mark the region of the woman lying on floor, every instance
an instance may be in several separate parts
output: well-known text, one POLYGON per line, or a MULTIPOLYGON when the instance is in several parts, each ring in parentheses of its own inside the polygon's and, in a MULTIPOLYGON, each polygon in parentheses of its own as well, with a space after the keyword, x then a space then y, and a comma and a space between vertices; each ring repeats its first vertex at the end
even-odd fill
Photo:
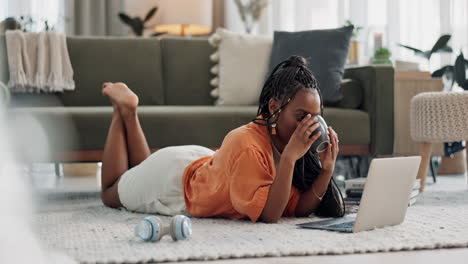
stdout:
POLYGON ((258 117, 252 122, 229 132, 216 152, 201 146, 189 145, 163 148, 151 154, 137 116, 138 97, 123 83, 104 83, 103 93, 113 102, 114 111, 103 154, 102 169, 102 202, 109 207, 124 207, 131 211, 169 215, 184 214, 196 217, 221 217, 235 219, 248 218, 252 221, 275 222, 282 216, 292 216, 305 217, 312 213, 325 216, 339 217, 344 215, 344 205, 336 184, 331 180, 338 151, 338 136, 329 126, 330 143, 326 151, 316 154, 310 150, 312 144, 319 137, 320 132, 310 137, 319 124, 313 115, 322 114, 323 108, 321 94, 314 76, 308 69, 304 57, 292 56, 276 66, 264 84, 259 101, 258 117))

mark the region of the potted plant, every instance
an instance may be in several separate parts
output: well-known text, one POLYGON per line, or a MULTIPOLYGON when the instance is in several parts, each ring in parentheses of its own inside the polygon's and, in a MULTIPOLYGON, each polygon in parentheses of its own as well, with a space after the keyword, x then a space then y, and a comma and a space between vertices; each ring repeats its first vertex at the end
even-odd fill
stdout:
POLYGON ((261 16, 263 10, 268 4, 268 0, 249 0, 245 1, 241 0, 234 0, 240 15, 242 21, 244 25, 245 31, 247 34, 251 34, 253 29, 256 25, 261 16))
POLYGON ((7 31, 5 30, 14 30, 21 29, 21 25, 16 19, 12 17, 8 17, 0 23, 0 33, 3 34, 7 31))
POLYGON ((424 50, 419 49, 409 46, 398 43, 398 45, 414 52, 415 55, 425 58, 429 64, 431 58, 433 54, 438 53, 450 53, 453 51, 451 47, 449 45, 448 47, 448 42, 451 38, 451 35, 442 35, 436 42, 430 50, 422 51, 424 50))
POLYGON ((24 32, 32 32, 39 31, 47 32, 55 30, 55 26, 50 24, 49 20, 39 20, 32 17, 33 16, 20 16, 18 19, 13 17, 9 17, 0 23, 0 32, 4 34, 8 30, 20 30, 24 32), (41 24, 44 26, 41 28, 41 24))
POLYGON ((468 68, 468 60, 464 58, 463 52, 461 52, 457 57, 454 65, 447 65, 433 72, 430 76, 437 78, 445 77, 448 81, 448 85, 446 88, 447 91, 453 91, 454 84, 457 83, 458 86, 466 91, 468 88, 468 82, 466 79, 466 71, 468 68))
POLYGON ((355 26, 350 20, 346 20, 344 26, 353 26, 354 28, 352 34, 352 35, 348 56, 348 60, 350 64, 358 64, 359 62, 360 52, 360 44, 358 40, 359 32, 364 28, 361 26, 355 26))
POLYGON ((391 54, 391 52, 386 48, 381 48, 377 50, 376 50, 374 54, 373 63, 376 64, 391 64, 390 58, 391 54))
MULTIPOLYGON (((139 17, 133 17, 133 18, 126 14, 122 12, 121 11, 118 15, 121 21, 130 27, 135 35, 138 36, 143 36, 143 33, 145 29, 154 27, 154 25, 150 26, 146 25, 150 19, 154 16, 158 9, 157 7, 152 7, 154 8, 151 8, 143 19, 139 17)), ((165 32, 158 32, 151 34, 151 36, 157 36, 167 33, 165 32)))

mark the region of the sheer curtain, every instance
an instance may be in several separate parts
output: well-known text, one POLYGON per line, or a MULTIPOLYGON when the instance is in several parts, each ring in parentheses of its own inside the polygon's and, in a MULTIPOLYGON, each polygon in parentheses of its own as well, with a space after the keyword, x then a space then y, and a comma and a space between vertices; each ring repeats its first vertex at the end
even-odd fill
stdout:
POLYGON ((273 3, 272 8, 276 8, 279 12, 277 12, 274 21, 273 19, 274 24, 272 25, 275 30, 293 30, 297 31, 333 27, 338 24, 338 14, 337 10, 338 6, 338 0, 321 1, 299 0, 294 1, 272 1, 273 3))
POLYGON ((68 21, 66 28, 67 34, 74 35, 115 36, 119 36, 123 35, 125 31, 124 26, 118 17, 118 13, 125 9, 125 0, 64 0, 64 8, 68 21))
MULTIPOLYGON (((274 30, 292 31, 296 31, 337 27, 335 26, 342 22, 337 10, 343 6, 338 4, 344 0, 296 0, 292 1, 288 0, 270 0, 268 5, 265 9, 257 27, 255 32, 258 34, 271 35, 274 30)), ((231 15, 226 24, 232 26, 231 29, 238 30, 242 30, 235 21, 238 17, 237 10, 228 9, 225 13, 235 13, 235 15, 231 15)))
MULTIPOLYGON (((364 26, 358 37, 362 44, 362 54, 364 63, 374 55, 374 38, 376 33, 381 33, 383 37, 383 46, 390 49, 393 59, 421 62, 420 63, 422 70, 434 70, 443 65, 452 64, 461 50, 468 55, 468 0, 293 0, 270 0, 268 7, 265 9, 254 34, 271 35, 276 30, 295 31, 338 27, 343 25, 345 20, 350 19, 355 25, 364 26), (413 52, 398 46, 398 42, 424 50, 428 50, 442 34, 453 34, 450 43, 454 50, 452 54, 438 54, 433 56, 429 65, 425 59, 415 56, 413 52)), ((244 32, 236 7, 227 3, 234 0, 226 0, 225 12, 226 16, 226 27, 231 30, 239 32, 244 32)))
POLYGON ((46 0, 48 1, 40 0, 0 0, 0 21, 8 17, 13 17, 18 18, 21 16, 30 16, 37 22, 29 28, 33 31, 38 31, 44 29, 44 21, 48 21, 49 25, 54 26, 59 30, 63 28, 63 24, 65 23, 65 19, 61 10, 61 0, 46 0))
POLYGON ((451 25, 452 41, 452 45, 454 50, 454 54, 458 55, 461 49, 464 53, 466 59, 468 56, 468 25, 467 27, 468 21, 468 1, 464 0, 452 0, 450 8, 451 25))
MULTIPOLYGON (((430 50, 438 38, 442 35, 441 26, 441 11, 439 3, 442 4, 439 0, 414 0, 410 1, 400 0, 400 28, 399 41, 400 43, 424 50, 430 50)), ((408 58, 414 61, 418 61, 423 69, 431 68, 433 70, 440 65, 440 55, 434 55, 430 61, 430 65, 426 64, 429 63, 425 59, 415 56, 413 52, 402 47, 394 49, 395 56, 402 58, 408 58)), ((445 33, 450 33, 448 29, 445 33)), ((390 0, 388 4, 392 4, 390 0)))
POLYGON ((124 35, 127 31, 122 23, 118 19, 117 13, 125 9, 126 0, 31 0, 0 0, 0 21, 8 17, 14 17, 18 19, 21 16, 31 16, 36 22, 32 26, 28 26, 28 31, 42 31, 44 28, 44 21, 48 21, 49 25, 54 26, 55 30, 59 32, 65 32, 72 35, 124 35))

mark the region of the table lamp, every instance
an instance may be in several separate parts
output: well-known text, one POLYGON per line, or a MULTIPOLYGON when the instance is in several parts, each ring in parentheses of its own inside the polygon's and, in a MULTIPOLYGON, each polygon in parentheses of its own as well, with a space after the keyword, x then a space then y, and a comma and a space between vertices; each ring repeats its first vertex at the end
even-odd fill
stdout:
POLYGON ((154 29, 158 32, 167 32, 168 34, 185 36, 188 35, 200 35, 209 34, 212 28, 213 12, 212 0, 160 0, 156 3, 159 11, 159 20, 158 24, 154 29))

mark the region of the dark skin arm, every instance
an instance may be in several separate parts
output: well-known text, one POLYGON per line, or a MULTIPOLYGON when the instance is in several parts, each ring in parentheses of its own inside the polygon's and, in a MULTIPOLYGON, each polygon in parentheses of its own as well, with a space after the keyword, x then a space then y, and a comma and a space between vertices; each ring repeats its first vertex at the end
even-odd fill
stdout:
POLYGON ((283 155, 280 161, 278 168, 276 177, 273 182, 270 188, 268 196, 267 201, 260 217, 261 221, 269 223, 276 223, 281 216, 284 210, 287 205, 290 193, 292 179, 295 162, 296 161, 291 158, 283 155))
MULTIPOLYGON (((296 128, 284 150, 281 157, 276 176, 271 186, 265 206, 260 217, 261 221, 269 223, 276 223, 284 211, 289 199, 295 162, 307 152, 320 135, 320 132, 311 137, 310 136, 314 130, 318 128, 317 118, 311 119, 311 115, 307 115, 296 128)), ((333 173, 333 168, 330 173, 330 169, 334 167, 334 161, 330 161, 333 157, 331 153, 333 142, 326 151, 322 154, 321 158, 323 157, 322 165, 323 176, 318 178, 322 180, 316 182, 315 191, 320 195, 326 192, 329 180, 333 173)), ((306 192, 300 200, 298 205, 299 209, 295 211, 301 215, 311 210, 315 209, 319 201, 311 202, 310 194, 306 192)))
POLYGON ((309 215, 314 212, 314 211, 320 203, 322 198, 327 190, 328 186, 333 175, 336 160, 339 149, 338 138, 336 132, 329 126, 330 143, 331 143, 326 151, 319 153, 320 160, 322 165, 322 169, 320 174, 316 180, 311 188, 302 194, 297 205, 295 213, 297 217, 305 217, 309 215))
POLYGON ((316 180, 311 188, 302 194, 297 205, 295 213, 296 217, 306 217, 312 213, 317 208, 321 201, 319 197, 323 197, 328 187, 331 178, 333 173, 322 171, 319 176, 316 180))
MULTIPOLYGON (((310 119, 309 115, 308 118, 304 118, 293 134, 290 141, 283 151, 275 179, 271 185, 267 201, 260 217, 261 221, 269 223, 276 223, 281 216, 287 205, 289 199, 295 162, 306 153, 315 140, 320 136, 320 132, 309 138, 310 134, 319 126, 316 119, 310 119)), ((317 196, 323 197, 326 191, 333 172, 337 150, 337 140, 335 132, 329 127, 331 142, 328 149, 320 154, 319 153, 322 165, 322 171, 315 183, 312 192, 312 188, 302 194, 295 212, 297 216, 306 216, 313 212, 320 202, 317 196)))

